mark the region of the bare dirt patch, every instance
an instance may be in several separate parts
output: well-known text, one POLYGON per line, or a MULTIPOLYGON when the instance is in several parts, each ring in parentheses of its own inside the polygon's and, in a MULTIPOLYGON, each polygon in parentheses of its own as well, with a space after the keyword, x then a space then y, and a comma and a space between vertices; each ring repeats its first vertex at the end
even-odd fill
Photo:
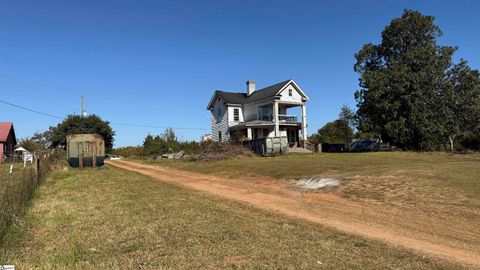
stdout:
MULTIPOLYGON (((382 241, 446 259, 474 266, 480 266, 480 234, 478 230, 478 221, 464 216, 457 217, 455 221, 436 214, 413 208, 405 208, 394 205, 377 205, 366 202, 348 200, 332 194, 304 194, 288 189, 288 185, 266 184, 267 178, 261 180, 255 179, 229 179, 157 166, 152 166, 126 161, 116 161, 108 163, 114 166, 143 174, 158 180, 199 190, 252 205, 256 207, 284 215, 305 220, 337 229, 344 232, 351 233, 382 241)), ((356 184, 367 184, 360 181, 356 184)), ((474 213, 473 218, 479 217, 474 213)))

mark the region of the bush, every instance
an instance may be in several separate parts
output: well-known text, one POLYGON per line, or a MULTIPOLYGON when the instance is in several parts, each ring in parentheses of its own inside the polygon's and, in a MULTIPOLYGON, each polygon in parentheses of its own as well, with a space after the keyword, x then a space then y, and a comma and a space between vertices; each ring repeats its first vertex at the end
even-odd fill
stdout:
POLYGON ((480 135, 476 134, 472 132, 465 132, 465 133, 461 135, 459 139, 459 143, 457 146, 457 150, 465 151, 469 150, 478 151, 480 150, 480 135))

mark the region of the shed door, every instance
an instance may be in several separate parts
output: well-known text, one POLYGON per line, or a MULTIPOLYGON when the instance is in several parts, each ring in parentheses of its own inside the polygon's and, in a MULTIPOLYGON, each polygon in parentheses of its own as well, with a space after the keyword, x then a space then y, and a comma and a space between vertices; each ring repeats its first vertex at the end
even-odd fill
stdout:
POLYGON ((85 155, 84 150, 83 142, 78 142, 77 145, 78 152, 76 153, 78 153, 78 157, 83 157, 85 155))

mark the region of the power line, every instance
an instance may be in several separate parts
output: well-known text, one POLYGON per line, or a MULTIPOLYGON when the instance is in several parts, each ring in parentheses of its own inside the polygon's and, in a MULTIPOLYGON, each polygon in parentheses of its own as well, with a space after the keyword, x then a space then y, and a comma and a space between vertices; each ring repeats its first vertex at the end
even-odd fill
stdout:
MULTIPOLYGON (((33 74, 44 81, 56 87, 64 88, 64 87, 56 83, 55 83, 48 79, 44 76, 39 73, 34 71, 30 68, 29 68, 24 64, 16 60, 10 56, 6 54, 0 50, 0 55, 14 63, 33 74)), ((67 92, 68 94, 68 90, 63 92, 67 92)))
MULTIPOLYGON (((146 128, 165 129, 170 128, 178 130, 207 130, 206 128, 188 127, 174 127, 160 126, 142 125, 125 123, 115 122, 108 122, 111 124, 116 125, 133 127, 146 128)), ((65 117, 62 117, 46 113, 25 107, 20 105, 14 104, 4 100, 0 100, 0 104, 1 103, 14 107, 24 110, 42 115, 59 119, 65 119, 65 117)))
MULTIPOLYGON (((48 95, 50 94, 45 91, 43 91, 27 84, 23 82, 6 75, 2 74, 0 74, 0 77, 2 77, 11 81, 26 88, 31 89, 35 91, 41 92, 48 95)), ((71 107, 65 105, 60 103, 54 102, 49 99, 47 100, 46 98, 40 97, 34 93, 36 96, 36 98, 39 98, 46 102, 69 109, 71 109, 71 107)), ((58 97, 55 97, 55 99, 58 99, 58 97)), ((66 99, 62 99, 65 100, 66 102, 66 99)))
POLYGON ((21 109, 35 113, 42 115, 51 117, 60 119, 64 119, 64 117, 57 116, 35 110, 31 109, 18 105, 2 100, 0 100, 0 103, 3 103, 7 105, 21 109))
POLYGON ((124 123, 114 122, 109 122, 114 125, 126 126, 135 127, 146 128, 165 129, 170 128, 178 130, 210 130, 205 128, 191 127, 177 127, 159 126, 144 125, 132 124, 124 123))
MULTIPOLYGON (((125 123, 113 122, 109 122, 115 125, 124 126, 144 128, 149 128, 162 129, 171 128, 179 130, 209 130, 205 128, 191 127, 166 127, 162 126, 142 125, 125 123)), ((7 59, 40 78, 46 82, 50 84, 58 87, 59 85, 47 79, 42 75, 34 71, 30 68, 8 55, 1 51, 0 50, 0 55, 7 59)), ((60 119, 64 119, 66 118, 57 116, 31 109, 2 100, 0 102, 17 108, 32 112, 46 116, 52 117, 60 119)), ((39 90, 29 85, 5 75, 0 75, 15 82, 26 87, 39 91, 39 90)), ((66 107, 63 105, 54 103, 50 101, 50 102, 56 105, 62 106, 66 107)))

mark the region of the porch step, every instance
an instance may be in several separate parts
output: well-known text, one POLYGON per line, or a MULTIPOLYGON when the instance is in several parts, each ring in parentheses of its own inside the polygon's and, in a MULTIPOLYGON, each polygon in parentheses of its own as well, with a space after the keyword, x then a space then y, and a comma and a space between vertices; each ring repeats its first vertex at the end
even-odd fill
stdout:
POLYGON ((313 152, 307 149, 298 147, 291 147, 289 148, 288 149, 288 153, 313 153, 313 152))

